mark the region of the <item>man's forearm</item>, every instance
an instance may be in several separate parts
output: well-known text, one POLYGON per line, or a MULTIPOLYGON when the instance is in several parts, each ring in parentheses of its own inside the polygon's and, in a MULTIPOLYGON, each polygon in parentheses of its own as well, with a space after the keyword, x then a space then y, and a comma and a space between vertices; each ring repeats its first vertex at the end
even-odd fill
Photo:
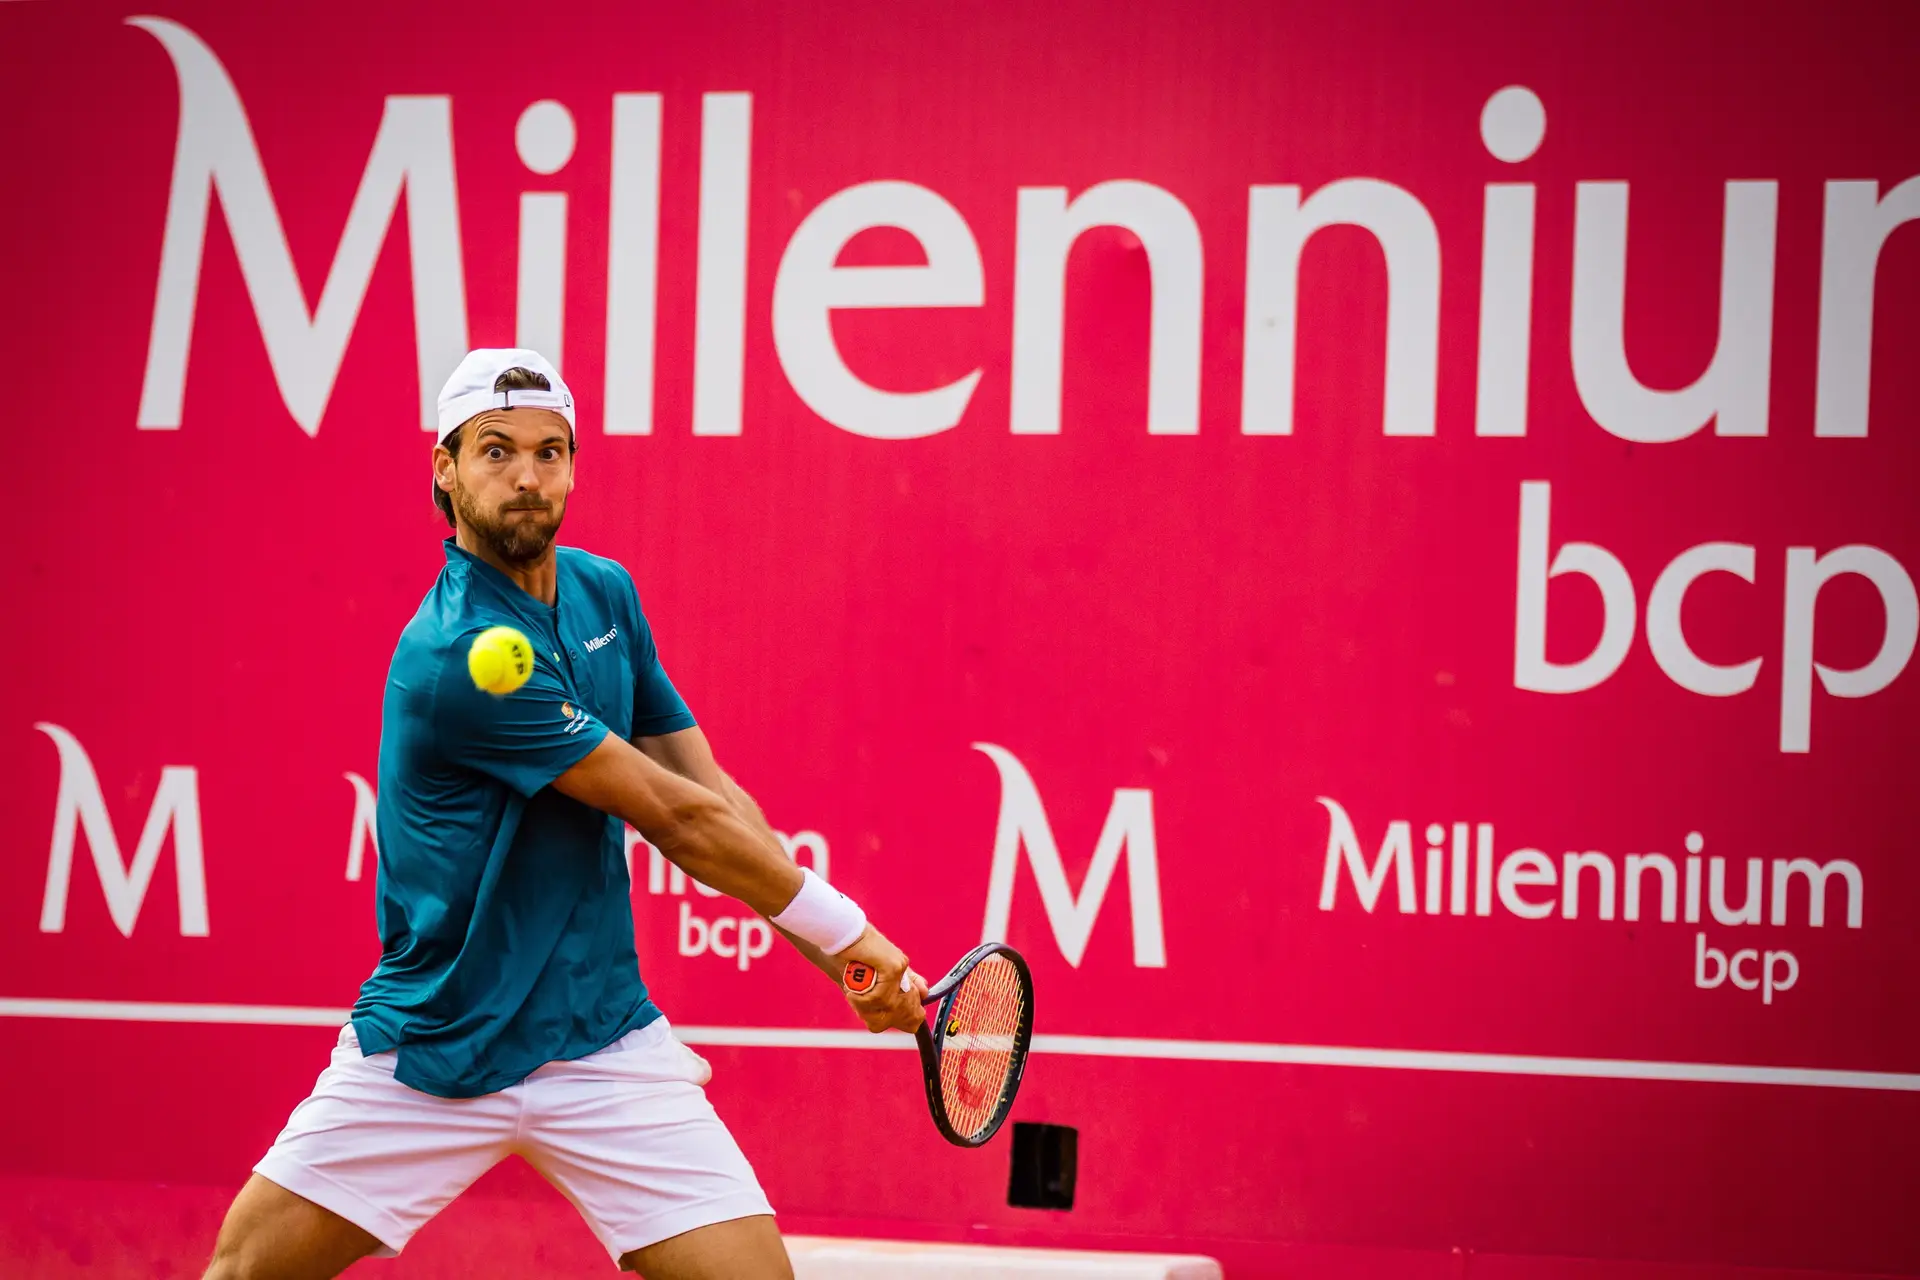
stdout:
MULTIPOLYGON (((636 739, 634 744, 665 768, 704 788, 725 802, 733 814, 767 844, 779 850, 789 866, 794 865, 791 855, 772 829, 758 803, 719 766, 700 731, 693 729, 671 735, 636 739)), ((774 926, 806 959, 838 984, 841 980, 842 965, 812 945, 776 925, 774 926)), ((726 890, 680 864, 711 888, 726 890)), ((778 908, 760 913, 769 918, 778 913, 778 908)))
POLYGON ((799 870, 776 839, 740 815, 729 799, 695 780, 661 767, 628 743, 610 736, 553 782, 555 789, 577 801, 628 821, 678 866, 698 880, 768 915, 783 912, 804 883, 799 870))
MULTIPOLYGON (((773 832, 758 804, 720 768, 700 728, 691 727, 662 735, 641 735, 630 744, 657 768, 696 786, 712 807, 724 810, 732 828, 752 835, 754 846, 771 852, 771 863, 750 856, 763 875, 777 867, 781 884, 793 884, 797 895, 808 882, 785 846, 773 832)), ((833 956, 782 928, 778 931, 841 990, 844 963, 854 961, 871 966, 884 981, 862 993, 844 992, 847 1000, 872 1032, 895 1028, 911 1032, 925 1021, 919 998, 926 990, 924 981, 910 971, 906 955, 869 922, 856 939, 833 956)), ((770 919, 791 909, 793 904, 767 906, 711 877, 696 855, 662 845, 661 851, 699 881, 734 896, 770 919)), ((662 828, 676 829, 683 823, 665 821, 662 828)), ((636 823, 644 836, 649 830, 636 823)))
MULTIPOLYGON (((758 803, 728 775, 722 772, 720 776, 723 783, 721 793, 746 822, 765 834, 768 839, 778 842, 778 837, 771 827, 758 803)), ((813 945, 776 925, 772 926, 812 964, 837 983, 842 981, 843 966, 813 945)))
POLYGON ((657 843, 663 855, 699 882, 739 900, 766 916, 778 914, 791 900, 799 885, 798 876, 769 875, 765 859, 742 857, 746 848, 758 845, 793 865, 772 833, 753 823, 729 804, 696 823, 685 824, 657 843))

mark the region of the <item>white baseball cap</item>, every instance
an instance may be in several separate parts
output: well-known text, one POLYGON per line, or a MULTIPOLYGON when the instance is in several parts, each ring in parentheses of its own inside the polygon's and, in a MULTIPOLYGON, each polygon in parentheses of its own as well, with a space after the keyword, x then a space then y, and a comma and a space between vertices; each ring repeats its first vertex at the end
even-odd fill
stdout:
POLYGON ((551 363, 534 350, 512 348, 473 349, 463 359, 438 394, 438 440, 442 442, 468 420, 486 410, 522 407, 536 407, 559 412, 569 423, 570 433, 575 424, 574 402, 569 389, 551 363), (493 390, 500 374, 515 367, 545 376, 551 390, 529 389, 493 390))

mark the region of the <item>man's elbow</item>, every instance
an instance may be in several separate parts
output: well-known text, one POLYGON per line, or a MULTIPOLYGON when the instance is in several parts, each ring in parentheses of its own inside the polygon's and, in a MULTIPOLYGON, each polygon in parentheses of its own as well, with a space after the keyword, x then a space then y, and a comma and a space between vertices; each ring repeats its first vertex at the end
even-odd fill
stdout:
POLYGON ((732 816, 731 809, 723 799, 710 793, 679 799, 669 805, 660 819, 658 831, 642 833, 673 861, 710 859, 724 842, 724 830, 732 816))

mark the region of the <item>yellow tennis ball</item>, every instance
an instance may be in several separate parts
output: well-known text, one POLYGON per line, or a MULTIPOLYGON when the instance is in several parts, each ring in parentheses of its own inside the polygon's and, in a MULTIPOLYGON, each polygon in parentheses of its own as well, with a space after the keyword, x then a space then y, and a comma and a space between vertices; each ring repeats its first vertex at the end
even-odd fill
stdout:
POLYGON ((511 694, 525 684, 533 671, 535 659, 531 643, 523 633, 511 626, 499 625, 483 631, 474 640, 468 654, 468 668, 476 687, 498 696, 511 694))

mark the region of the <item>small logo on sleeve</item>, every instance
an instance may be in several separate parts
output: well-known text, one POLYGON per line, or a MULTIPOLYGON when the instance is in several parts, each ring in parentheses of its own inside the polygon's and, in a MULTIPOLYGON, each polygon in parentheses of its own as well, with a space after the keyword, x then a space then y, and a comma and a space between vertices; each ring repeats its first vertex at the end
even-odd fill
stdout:
POLYGON ((591 717, 584 708, 577 708, 569 702, 563 702, 560 709, 562 717, 568 721, 563 731, 568 735, 576 734, 591 723, 591 717))

